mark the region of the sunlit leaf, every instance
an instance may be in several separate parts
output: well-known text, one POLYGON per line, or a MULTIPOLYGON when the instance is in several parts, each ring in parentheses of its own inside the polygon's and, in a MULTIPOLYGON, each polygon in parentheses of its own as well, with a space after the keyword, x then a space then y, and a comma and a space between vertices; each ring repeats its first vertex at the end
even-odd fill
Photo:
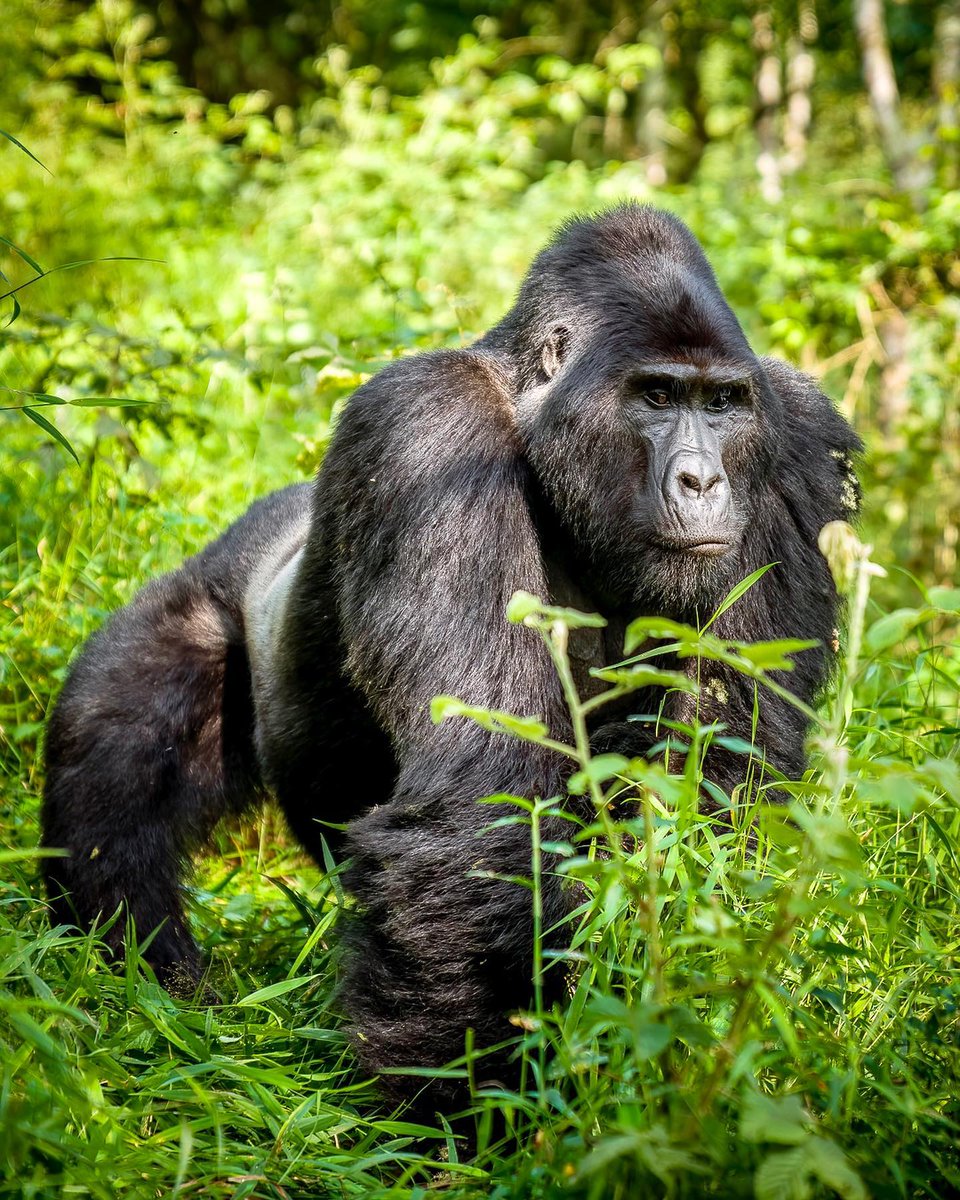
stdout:
POLYGON ((247 1007, 263 1003, 305 986, 319 977, 315 974, 285 980, 260 988, 236 1001, 237 1007, 247 1007))
POLYGON ((864 648, 869 655, 876 655, 903 641, 915 628, 934 614, 929 609, 902 608, 883 615, 869 627, 864 637, 864 648))
POLYGON ((736 643, 736 651, 753 666, 762 671, 783 670, 793 670, 795 665, 789 656, 817 646, 819 643, 815 640, 784 639, 775 641, 746 644, 736 643))
POLYGON ((431 718, 435 725, 453 717, 466 717, 489 731, 501 733, 508 733, 524 740, 538 742, 548 736, 549 731, 547 726, 538 718, 517 716, 508 713, 467 704, 454 697, 438 696, 431 702, 431 718))
POLYGON ((4 129, 0 128, 0 135, 17 147, 30 158, 45 170, 48 174, 52 174, 42 161, 20 141, 15 137, 4 129))
POLYGON ((750 590, 765 574, 779 564, 775 562, 766 565, 753 572, 733 587, 719 605, 710 618, 703 627, 704 632, 724 613, 750 590))
POLYGON ((629 760, 624 756, 617 754, 602 754, 592 757, 584 769, 574 774, 568 782, 568 788, 574 794, 582 794, 587 791, 591 783, 602 784, 611 778, 624 772, 629 764, 629 760))
POLYGON ((513 623, 534 622, 547 625, 560 621, 572 629, 588 627, 593 628, 602 628, 607 624, 606 619, 597 614, 588 614, 569 608, 546 605, 537 597, 528 592, 516 591, 507 606, 507 619, 513 623))
POLYGON ((66 437, 47 419, 33 409, 29 408, 22 408, 23 413, 43 429, 56 441, 62 446, 78 465, 80 460, 74 449, 66 437))
POLYGON ((594 677, 624 688, 635 690, 648 687, 659 687, 675 689, 695 694, 701 690, 697 682, 681 672, 659 669, 643 664, 636 664, 628 667, 600 668, 591 669, 590 674, 594 677))
POLYGON ((660 639, 669 638, 682 643, 697 643, 699 636, 698 631, 691 627, 666 618, 652 617, 642 617, 631 622, 626 630, 624 651, 628 655, 641 646, 649 639, 660 639))

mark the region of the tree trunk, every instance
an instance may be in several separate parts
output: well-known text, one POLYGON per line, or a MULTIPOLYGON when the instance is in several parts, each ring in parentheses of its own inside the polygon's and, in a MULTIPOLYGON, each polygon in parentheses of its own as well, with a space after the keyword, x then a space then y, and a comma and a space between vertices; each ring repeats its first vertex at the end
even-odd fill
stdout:
POLYGON ((883 0, 854 0, 855 23, 862 56, 864 77, 882 148, 897 189, 909 196, 916 208, 922 207, 924 187, 929 180, 929 175, 916 160, 910 140, 901 120, 900 99, 888 44, 883 0))
POLYGON ((945 169, 944 183, 950 188, 960 182, 960 0, 947 0, 938 8, 934 39, 933 83, 937 104, 937 133, 945 169))
POLYGON ((882 365, 878 398, 877 422, 884 434, 887 445, 902 445, 905 440, 905 422, 910 410, 909 391, 911 374, 909 349, 910 343, 910 329, 908 321, 902 312, 894 307, 890 309, 877 320, 877 331, 886 357, 882 365))
POLYGON ((644 167, 648 182, 656 187, 666 184, 668 177, 667 169, 668 85, 666 62, 667 35, 665 22, 671 8, 671 0, 656 0, 647 8, 647 20, 640 39, 658 49, 660 60, 658 65, 649 69, 645 74, 641 88, 636 138, 636 142, 644 157, 644 167))
POLYGON ((781 162, 784 174, 791 174, 803 167, 806 161, 808 138, 812 115, 811 93, 815 74, 815 62, 812 50, 818 31, 816 12, 812 0, 799 0, 797 32, 789 39, 787 50, 787 102, 784 125, 784 154, 781 162))
POLYGON ((704 29, 702 15, 698 12, 694 17, 689 11, 678 23, 672 42, 672 56, 668 63, 670 74, 675 81, 681 104, 690 117, 692 127, 676 155, 670 173, 673 180, 680 183, 689 182, 700 164, 709 140, 706 121, 707 109, 702 93, 699 67, 703 56, 704 29))
POLYGON ((757 165, 762 196, 768 203, 777 203, 782 197, 779 145, 777 130, 777 116, 782 97, 782 65, 776 49, 771 10, 762 8, 753 17, 753 44, 758 60, 756 78, 757 107, 755 125, 759 146, 757 165))
MULTIPOLYGON (((634 123, 628 115, 632 97, 622 87, 612 88, 609 93, 603 119, 603 152, 606 159, 623 160, 636 150, 634 134, 634 123)), ((638 41, 639 19, 634 5, 623 0, 617 0, 613 7, 611 28, 605 33, 594 54, 593 63, 605 68, 608 54, 621 46, 638 41)))

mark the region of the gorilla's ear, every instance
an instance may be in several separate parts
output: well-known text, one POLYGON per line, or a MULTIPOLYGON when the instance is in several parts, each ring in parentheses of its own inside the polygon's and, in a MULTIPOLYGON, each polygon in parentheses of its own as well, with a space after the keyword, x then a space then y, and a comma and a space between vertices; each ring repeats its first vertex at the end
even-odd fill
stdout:
POLYGON ((543 345, 541 353, 541 369, 547 381, 554 377, 562 365, 566 352, 569 339, 569 332, 567 328, 562 326, 556 326, 549 334, 543 345))

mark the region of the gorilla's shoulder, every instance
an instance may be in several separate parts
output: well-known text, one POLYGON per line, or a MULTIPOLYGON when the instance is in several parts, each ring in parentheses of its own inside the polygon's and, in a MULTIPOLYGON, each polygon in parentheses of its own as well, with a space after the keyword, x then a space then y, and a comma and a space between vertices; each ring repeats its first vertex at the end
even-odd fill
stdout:
POLYGON ((792 439, 798 434, 805 438, 823 442, 824 447, 856 454, 862 450, 862 444, 848 423, 838 411, 834 403, 821 389, 817 381, 811 376, 785 361, 770 357, 763 357, 760 361, 767 378, 782 402, 788 426, 788 441, 793 445, 792 439))
POLYGON ((496 356, 473 348, 429 351, 396 360, 382 369, 353 394, 349 402, 345 416, 355 422, 390 419, 411 419, 453 409, 475 408, 479 405, 491 416, 497 413, 507 414, 511 409, 512 382, 508 366, 496 356))
POLYGON ((851 520, 859 511, 861 495, 854 459, 864 449, 861 440, 813 378, 790 364, 766 357, 761 362, 767 378, 780 397, 783 407, 785 422, 777 467, 777 487, 791 503, 792 510, 814 535, 828 520, 851 520))

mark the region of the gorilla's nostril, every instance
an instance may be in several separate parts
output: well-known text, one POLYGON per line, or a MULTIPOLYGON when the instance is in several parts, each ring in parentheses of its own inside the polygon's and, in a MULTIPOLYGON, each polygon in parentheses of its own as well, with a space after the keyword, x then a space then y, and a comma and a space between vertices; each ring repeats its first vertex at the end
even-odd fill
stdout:
POLYGON ((694 492, 699 495, 703 489, 700 479, 696 476, 687 472, 680 472, 679 481, 682 487, 686 490, 694 492))

